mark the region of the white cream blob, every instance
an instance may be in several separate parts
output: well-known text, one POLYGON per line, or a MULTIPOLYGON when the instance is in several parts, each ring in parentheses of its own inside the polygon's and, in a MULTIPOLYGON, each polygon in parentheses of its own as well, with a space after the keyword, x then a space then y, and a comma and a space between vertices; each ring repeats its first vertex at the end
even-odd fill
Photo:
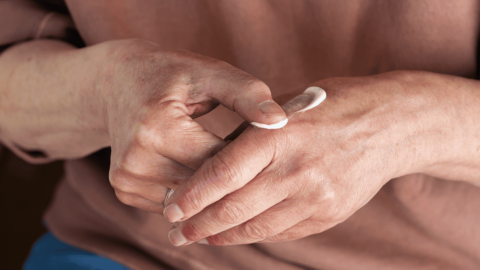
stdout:
POLYGON ((311 109, 317 106, 321 103, 326 99, 326 92, 322 89, 318 87, 310 87, 306 89, 303 94, 306 94, 313 95, 313 99, 310 104, 309 104, 304 108, 296 112, 303 112, 311 109))
POLYGON ((278 129, 284 127, 288 122, 288 118, 285 119, 277 123, 273 124, 264 124, 256 122, 251 122, 252 125, 259 128, 268 129, 278 129))
MULTIPOLYGON (((326 93, 323 89, 313 86, 308 88, 300 95, 294 98, 282 106, 287 114, 290 118, 294 113, 303 112, 311 109, 316 107, 326 99, 326 93), (309 102, 305 104, 305 102, 309 102)), ((277 123, 268 125, 256 122, 251 122, 252 125, 259 128, 268 129, 279 129, 285 126, 288 122, 288 118, 287 118, 277 123)))

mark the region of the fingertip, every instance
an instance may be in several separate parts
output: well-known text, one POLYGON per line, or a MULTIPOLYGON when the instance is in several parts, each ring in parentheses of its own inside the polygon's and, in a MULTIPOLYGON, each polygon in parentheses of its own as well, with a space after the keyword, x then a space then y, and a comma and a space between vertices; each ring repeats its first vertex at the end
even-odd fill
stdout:
POLYGON ((312 86, 307 88, 304 92, 297 96, 293 98, 282 106, 283 110, 287 113, 290 118, 294 113, 304 112, 311 109, 316 107, 326 99, 326 90, 316 86, 312 86))
POLYGON ((284 127, 288 121, 286 114, 282 108, 275 102, 271 100, 266 100, 258 104, 258 112, 254 116, 251 122, 251 124, 257 127, 267 129, 276 129, 284 127))
POLYGON ((271 100, 266 100, 258 104, 258 108, 261 114, 260 119, 255 119, 259 121, 256 122, 260 122, 264 124, 273 124, 282 121, 287 118, 286 114, 282 108, 275 101, 271 100))
POLYGON ((266 116, 275 116, 280 115, 278 116, 285 115, 285 114, 283 110, 275 101, 271 100, 266 100, 258 104, 258 109, 266 116))
POLYGON ((188 243, 188 241, 182 233, 180 228, 175 228, 171 230, 170 230, 168 234, 168 237, 171 243, 175 246, 181 246, 188 243))
POLYGON ((206 245, 210 245, 207 239, 205 238, 202 239, 197 241, 196 243, 206 245))
POLYGON ((302 109, 297 112, 303 112, 311 109, 316 107, 326 99, 326 94, 325 90, 319 87, 315 86, 312 86, 307 88, 304 92, 304 94, 307 94, 313 97, 312 98, 311 102, 302 109))
POLYGON ((183 212, 177 204, 173 203, 165 207, 163 212, 164 216, 169 222, 173 223, 178 221, 184 217, 185 216, 183 212))

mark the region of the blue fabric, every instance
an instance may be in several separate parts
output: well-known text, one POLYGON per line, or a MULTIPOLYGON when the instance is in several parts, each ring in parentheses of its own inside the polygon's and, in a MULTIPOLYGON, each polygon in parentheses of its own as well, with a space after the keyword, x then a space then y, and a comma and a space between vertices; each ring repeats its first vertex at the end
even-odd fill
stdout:
POLYGON ((104 257, 85 251, 61 241, 55 237, 52 233, 48 232, 39 239, 34 245, 23 267, 23 270, 62 270, 66 269, 71 270, 129 270, 126 267, 116 262, 104 257))

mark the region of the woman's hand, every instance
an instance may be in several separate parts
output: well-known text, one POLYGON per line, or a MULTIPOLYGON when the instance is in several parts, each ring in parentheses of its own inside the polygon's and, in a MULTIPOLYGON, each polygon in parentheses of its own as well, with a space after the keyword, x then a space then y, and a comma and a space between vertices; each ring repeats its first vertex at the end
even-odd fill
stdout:
POLYGON ((28 161, 38 163, 59 159, 73 159, 82 157, 109 145, 112 149, 110 180, 119 199, 124 203, 160 214, 164 208, 162 204, 167 187, 174 188, 190 177, 203 161, 224 147, 225 141, 206 131, 191 119, 208 112, 219 103, 235 111, 247 121, 272 124, 285 119, 285 112, 272 100, 269 88, 262 82, 224 62, 187 52, 163 51, 155 44, 142 40, 126 40, 110 41, 80 49, 60 41, 50 40, 38 40, 19 44, 11 47, 0 55, 0 141, 28 161))
POLYGON ((208 132, 191 119, 211 111, 219 103, 236 112, 246 120, 268 124, 272 124, 285 119, 285 114, 278 104, 272 101, 270 90, 264 83, 224 62, 187 52, 177 51, 164 52, 154 43, 139 40, 109 42, 104 49, 108 55, 106 64, 102 71, 103 79, 99 85, 103 96, 105 122, 111 142, 112 152, 110 174, 110 181, 119 200, 126 204, 156 213, 162 213, 164 197, 168 188, 177 188, 181 183, 190 178, 203 162, 223 148, 226 144, 222 139, 208 132))
MULTIPOLYGON (((388 180, 401 175, 426 170, 436 156, 447 153, 441 142, 450 141, 454 146, 462 130, 445 116, 455 114, 448 97, 438 96, 440 88, 446 85, 440 76, 427 73, 409 73, 395 72, 376 76, 356 78, 331 78, 314 84, 327 90, 327 99, 316 108, 293 116, 286 127, 278 130, 248 129, 216 155, 205 162, 192 178, 178 189, 169 200, 165 212, 166 218, 172 222, 180 222, 168 233, 172 243, 177 246, 197 242, 215 245, 226 245, 293 240, 324 231, 343 221, 368 202, 388 180), (443 127, 450 124, 448 131, 438 136, 443 127)), ((288 103, 283 106, 288 115, 288 108, 295 107, 288 103)))

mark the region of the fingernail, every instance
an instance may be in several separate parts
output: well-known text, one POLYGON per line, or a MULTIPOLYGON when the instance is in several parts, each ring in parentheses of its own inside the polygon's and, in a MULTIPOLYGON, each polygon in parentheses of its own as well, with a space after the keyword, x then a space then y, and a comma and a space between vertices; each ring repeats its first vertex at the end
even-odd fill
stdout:
POLYGON ((197 243, 207 245, 209 245, 209 242, 205 239, 207 238, 203 238, 203 239, 197 241, 197 243))
POLYGON ((177 205, 173 203, 174 204, 171 204, 166 207, 165 208, 163 213, 166 219, 172 223, 177 221, 184 217, 184 214, 181 209, 177 205))
POLYGON ((176 246, 180 246, 186 243, 187 241, 185 237, 183 235, 180 229, 181 228, 176 228, 170 231, 169 230, 168 236, 171 243, 176 246))
POLYGON ((271 115, 284 114, 284 112, 282 108, 276 103, 274 101, 266 100, 268 101, 264 101, 259 104, 258 107, 261 112, 266 115, 271 115))

